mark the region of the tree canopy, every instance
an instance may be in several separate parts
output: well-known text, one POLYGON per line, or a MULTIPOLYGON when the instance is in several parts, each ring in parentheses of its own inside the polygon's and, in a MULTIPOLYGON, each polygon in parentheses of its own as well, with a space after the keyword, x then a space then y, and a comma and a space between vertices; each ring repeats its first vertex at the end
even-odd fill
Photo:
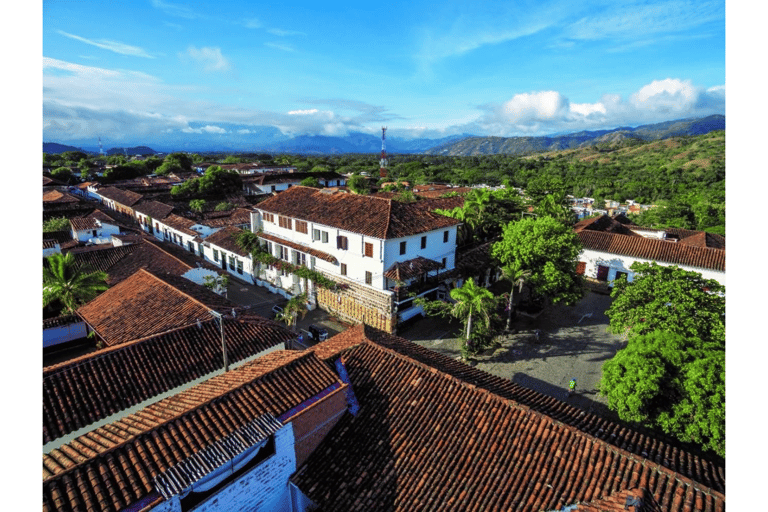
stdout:
POLYGON ((528 271, 530 273, 525 280, 525 286, 529 287, 534 295, 542 296, 555 303, 562 301, 567 304, 573 304, 582 297, 581 281, 576 272, 576 262, 582 246, 571 228, 549 216, 535 218, 527 218, 507 224, 504 228, 501 240, 493 244, 491 255, 500 262, 502 267, 508 267, 520 273, 528 271))
POLYGON ((56 301, 60 302, 67 313, 72 313, 81 305, 86 303, 108 288, 106 282, 107 274, 101 271, 89 272, 81 267, 75 262, 74 257, 70 252, 66 254, 56 253, 46 258, 46 263, 43 268, 43 307, 47 306, 56 301))
POLYGON ((656 263, 637 263, 630 267, 634 274, 632 283, 624 275, 615 281, 612 293, 613 301, 606 314, 610 319, 610 329, 617 334, 629 329, 629 336, 648 333, 658 330, 679 334, 718 347, 725 345, 725 287, 714 280, 703 278, 700 273, 689 271, 673 266, 662 266, 656 263))
POLYGON ((699 340, 685 337, 680 334, 657 330, 631 338, 627 346, 604 364, 600 390, 608 399, 609 407, 617 412, 622 420, 640 423, 649 427, 658 429, 683 441, 697 444, 722 456, 725 452, 725 350, 699 348, 699 340))

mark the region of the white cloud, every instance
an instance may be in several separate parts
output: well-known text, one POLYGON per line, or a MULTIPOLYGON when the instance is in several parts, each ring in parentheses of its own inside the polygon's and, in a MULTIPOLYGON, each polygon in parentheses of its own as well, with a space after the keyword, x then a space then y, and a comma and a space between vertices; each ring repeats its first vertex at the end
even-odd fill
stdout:
POLYGON ((289 45, 279 43, 267 42, 266 41, 265 46, 283 51, 290 52, 296 52, 295 48, 289 45))
POLYGON ((165 12, 166 14, 187 19, 195 19, 200 17, 199 14, 190 8, 184 5, 170 3, 159 0, 152 0, 152 6, 165 12))
POLYGON ((285 30, 276 28, 272 28, 267 30, 267 32, 273 35, 284 37, 293 36, 304 36, 307 35, 303 32, 292 30, 285 30))
POLYGON ((217 126, 208 125, 199 128, 195 128, 187 127, 180 130, 184 133, 193 133, 200 134, 204 133, 211 134, 223 134, 228 132, 226 130, 217 126))
POLYGON ((469 132, 505 136, 528 135, 543 135, 568 131, 578 131, 588 129, 606 129, 626 125, 635 126, 678 119, 700 117, 715 114, 725 114, 725 89, 723 85, 706 89, 694 86, 690 80, 667 78, 646 84, 626 99, 614 94, 606 94, 594 103, 572 103, 560 92, 546 91, 516 94, 508 101, 479 107, 486 112, 472 123, 450 127, 449 132, 469 132))
POLYGON ((204 71, 208 72, 215 71, 227 71, 232 69, 232 64, 222 55, 220 47, 207 47, 197 48, 191 45, 183 56, 191 58, 199 64, 203 66, 204 71))
POLYGON ((258 29, 262 27, 263 26, 260 20, 255 18, 251 18, 247 19, 244 19, 242 22, 243 26, 250 29, 258 29))
POLYGON ((148 58, 155 58, 139 47, 129 45, 120 42, 102 39, 97 40, 93 40, 58 30, 58 33, 66 37, 106 50, 123 55, 134 56, 148 58))
POLYGON ((308 110, 300 110, 290 111, 289 110, 288 115, 309 115, 317 113, 319 111, 316 109, 310 109, 308 110))

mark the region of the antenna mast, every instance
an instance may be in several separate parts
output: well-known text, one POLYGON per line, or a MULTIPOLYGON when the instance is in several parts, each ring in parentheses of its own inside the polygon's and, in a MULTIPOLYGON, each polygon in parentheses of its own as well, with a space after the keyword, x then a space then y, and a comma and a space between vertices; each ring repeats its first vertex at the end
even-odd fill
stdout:
POLYGON ((100 150, 100 155, 102 155, 103 157, 104 153, 102 143, 100 137, 98 137, 99 146, 100 150))
POLYGON ((387 171, 387 167, 388 163, 387 159, 385 142, 386 136, 385 134, 387 129, 386 127, 382 127, 382 144, 380 166, 380 177, 387 177, 388 172, 387 171))

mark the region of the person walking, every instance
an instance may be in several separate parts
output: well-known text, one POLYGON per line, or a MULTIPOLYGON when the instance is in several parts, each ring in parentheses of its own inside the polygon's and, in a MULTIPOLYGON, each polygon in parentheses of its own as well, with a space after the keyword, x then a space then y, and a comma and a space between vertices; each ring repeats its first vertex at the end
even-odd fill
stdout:
POLYGON ((569 396, 571 396, 575 391, 576 384, 576 380, 577 379, 573 378, 569 381, 568 388, 569 386, 569 396))

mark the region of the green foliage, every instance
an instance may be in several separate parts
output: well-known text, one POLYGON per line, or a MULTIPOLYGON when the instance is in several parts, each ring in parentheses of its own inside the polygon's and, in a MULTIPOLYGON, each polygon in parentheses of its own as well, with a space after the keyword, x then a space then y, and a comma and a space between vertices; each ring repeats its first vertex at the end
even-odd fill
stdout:
POLYGON ((69 183, 73 178, 73 173, 71 169, 67 167, 59 167, 50 172, 53 177, 65 183, 69 183))
POLYGON ((215 206, 214 211, 218 212, 223 211, 227 211, 231 210, 235 208, 235 205, 232 203, 224 201, 222 201, 215 206))
POLYGON ((306 305, 307 301, 307 294, 302 293, 291 298, 283 308, 283 312, 279 315, 277 319, 286 323, 289 328, 293 328, 297 322, 297 317, 303 318, 308 312, 306 305))
POLYGON ((652 428, 656 428, 685 442, 695 443, 722 456, 725 452, 725 355, 723 350, 700 348, 699 340, 685 337, 679 334, 657 330, 631 338, 626 348, 619 351, 616 356, 604 364, 600 392, 608 398, 609 407, 617 412, 622 420, 640 423, 652 428))
POLYGON ((227 287, 229 283, 229 274, 225 273, 214 276, 212 275, 207 275, 203 277, 203 286, 217 293, 223 292, 227 287))
POLYGON ((43 222, 43 233, 49 232, 66 231, 70 231, 70 223, 68 218, 62 217, 58 217, 54 218, 51 218, 43 222))
POLYGON ((500 261, 502 267, 508 267, 516 272, 528 271, 530 274, 525 281, 525 286, 530 287, 533 293, 547 298, 555 303, 562 301, 567 304, 574 304, 582 297, 581 279, 576 273, 576 262, 581 249, 581 244, 571 228, 551 217, 527 218, 507 224, 504 228, 501 240, 493 245, 491 252, 493 257, 500 261))
POLYGON ((322 186, 319 181, 316 177, 307 177, 300 182, 299 185, 309 187, 318 188, 322 188, 322 186))
POLYGON ((57 301, 63 305, 66 312, 72 313, 81 305, 86 303, 108 288, 106 282, 107 274, 100 271, 88 272, 75 263, 74 257, 70 252, 65 255, 58 253, 47 257, 43 269, 43 307, 57 301))
POLYGON ((631 283, 623 276, 614 282, 613 301, 606 313, 610 320, 610 329, 615 333, 622 333, 629 328, 629 336, 644 334, 658 330, 679 334, 690 339, 699 340, 700 346, 725 347, 725 287, 714 280, 703 278, 700 273, 684 270, 678 267, 662 266, 655 263, 635 263, 630 268, 635 274, 631 283))
POLYGON ((204 211, 206 205, 206 201, 202 199, 194 199, 189 201, 189 207, 191 211, 201 213, 204 211))
POLYGON ((171 190, 171 195, 175 198, 199 198, 216 195, 220 196, 225 194, 238 192, 242 190, 242 177, 235 171, 227 171, 218 166, 211 166, 206 171, 204 175, 187 181, 180 185, 174 186, 171 190))
POLYGON ((190 172, 191 170, 192 160, 188 154, 176 152, 178 153, 172 153, 166 156, 160 166, 156 168, 155 173, 159 175, 165 175, 176 172, 190 172))
POLYGON ((348 188, 357 194, 365 195, 370 193, 370 184, 369 180, 365 176, 359 175, 353 175, 348 179, 347 184, 348 188))

